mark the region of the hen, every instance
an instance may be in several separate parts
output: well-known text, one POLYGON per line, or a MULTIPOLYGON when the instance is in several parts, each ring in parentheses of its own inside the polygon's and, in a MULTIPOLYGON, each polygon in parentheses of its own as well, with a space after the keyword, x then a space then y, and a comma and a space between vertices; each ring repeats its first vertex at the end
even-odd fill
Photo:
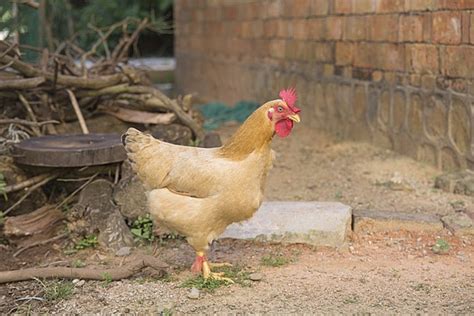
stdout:
POLYGON ((296 93, 294 89, 280 91, 280 98, 263 104, 243 123, 237 131, 221 148, 200 148, 175 145, 160 141, 131 127, 123 136, 123 141, 133 168, 147 189, 149 210, 154 220, 161 225, 186 237, 187 241, 196 251, 196 258, 191 270, 202 273, 204 278, 226 279, 217 273, 212 273, 206 255, 210 243, 215 239, 231 224, 249 219, 256 211, 262 203, 266 174, 272 166, 273 156, 271 142, 274 135, 285 137, 289 135, 293 127, 293 122, 300 122, 299 110, 296 106, 296 93))

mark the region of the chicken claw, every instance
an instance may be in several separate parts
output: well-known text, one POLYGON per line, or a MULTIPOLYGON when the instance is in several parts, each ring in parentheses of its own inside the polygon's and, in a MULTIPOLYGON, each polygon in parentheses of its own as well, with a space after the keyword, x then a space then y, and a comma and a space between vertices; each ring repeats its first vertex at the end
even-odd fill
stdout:
MULTIPOLYGON (((210 265, 213 265, 206 261, 203 264, 203 268, 202 270, 204 279, 212 278, 212 279, 224 281, 229 283, 234 284, 235 282, 231 279, 223 276, 224 274, 224 272, 211 272, 210 265)), ((229 264, 225 265, 219 265, 222 266, 228 266, 229 264)))

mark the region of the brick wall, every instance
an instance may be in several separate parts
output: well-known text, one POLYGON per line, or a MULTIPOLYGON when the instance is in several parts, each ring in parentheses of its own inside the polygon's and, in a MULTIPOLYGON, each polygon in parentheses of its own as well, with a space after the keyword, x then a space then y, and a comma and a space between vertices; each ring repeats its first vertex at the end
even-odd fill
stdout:
POLYGON ((203 97, 232 103, 243 98, 263 101, 274 98, 282 87, 297 86, 305 124, 324 129, 342 138, 373 142, 445 169, 466 168, 474 169, 474 0, 259 0, 175 0, 177 81, 180 90, 199 93, 203 97))

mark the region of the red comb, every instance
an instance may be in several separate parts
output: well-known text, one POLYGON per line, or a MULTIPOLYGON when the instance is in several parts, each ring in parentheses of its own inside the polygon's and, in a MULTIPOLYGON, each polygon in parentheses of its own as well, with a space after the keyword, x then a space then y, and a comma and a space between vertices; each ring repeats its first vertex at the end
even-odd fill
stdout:
POLYGON ((297 99, 296 90, 293 88, 287 88, 289 89, 284 89, 280 91, 279 95, 280 97, 288 106, 294 113, 298 113, 302 110, 295 106, 295 104, 297 99))

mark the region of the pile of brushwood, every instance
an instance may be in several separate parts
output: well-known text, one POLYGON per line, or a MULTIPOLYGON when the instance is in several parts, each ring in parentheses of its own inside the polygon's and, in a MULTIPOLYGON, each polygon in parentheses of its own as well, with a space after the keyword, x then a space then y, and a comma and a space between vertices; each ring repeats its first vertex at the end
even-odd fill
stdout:
MULTIPOLYGON (((110 241, 115 252, 121 250, 134 236, 122 229, 128 225, 126 216, 119 217, 114 203, 108 203, 123 177, 120 173, 122 165, 116 165, 102 170, 85 168, 66 172, 51 169, 41 172, 13 165, 10 155, 12 145, 26 138, 63 133, 59 126, 78 122, 82 133, 87 134, 94 131, 89 129, 88 122, 93 116, 111 116, 123 122, 133 124, 168 126, 173 125, 185 126, 191 132, 191 141, 195 144, 204 137, 198 115, 192 110, 190 95, 171 99, 154 87, 143 71, 130 67, 127 62, 130 51, 136 45, 139 35, 150 25, 147 20, 127 19, 106 28, 96 29, 97 41, 87 50, 78 47, 72 38, 58 45, 56 50, 41 49, 0 40, 0 247, 9 247, 15 257, 33 247, 51 243, 72 241, 73 249, 78 240, 93 233, 99 234, 98 239, 106 244, 110 241), (25 50, 36 50, 41 56, 36 64, 26 61, 21 57, 25 50), (122 32, 121 38, 114 47, 109 47, 109 37, 118 31, 122 32), (80 194, 92 185, 89 192, 93 198, 80 194), (32 206, 25 203, 26 199, 32 199, 32 206), (101 222, 107 227, 94 227, 101 222), (84 224, 85 217, 89 217, 89 223, 84 224), (106 192, 101 195, 94 196, 98 192, 106 192), (76 207, 77 202, 83 206, 76 207)), ((46 271, 0 272, 0 283, 35 277, 59 277, 100 278, 104 271, 57 270, 46 271)), ((165 265, 147 257, 124 271, 109 271, 114 279, 125 277, 144 266, 164 267, 165 265)))

